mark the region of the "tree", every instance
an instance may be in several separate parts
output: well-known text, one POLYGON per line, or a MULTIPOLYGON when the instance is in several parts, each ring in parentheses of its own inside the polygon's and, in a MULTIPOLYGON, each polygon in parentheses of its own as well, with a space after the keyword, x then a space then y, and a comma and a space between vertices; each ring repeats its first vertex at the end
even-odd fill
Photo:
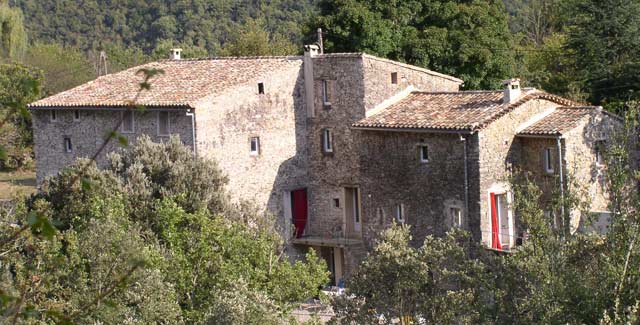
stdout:
POLYGON ((291 263, 284 253, 281 239, 269 222, 262 222, 270 216, 256 214, 229 202, 224 187, 226 180, 214 162, 199 159, 175 137, 166 143, 153 143, 148 137, 139 139, 135 145, 109 157, 110 168, 100 170, 92 161, 82 160, 46 181, 41 192, 29 199, 24 207, 6 217, 23 229, 22 224, 51 220, 57 231, 47 223, 16 242, 7 241, 5 236, 14 236, 8 223, 1 223, 6 228, 0 240, 0 247, 12 255, 1 266, 4 276, 0 284, 2 314, 39 321, 75 321, 85 323, 135 323, 175 322, 230 324, 247 321, 282 322, 288 320, 288 313, 296 304, 317 294, 318 288, 329 280, 325 264, 311 251, 304 262, 291 263), (43 241, 36 236, 46 229, 51 241, 43 241), (224 300, 243 301, 242 309, 224 300), (15 244, 17 249, 4 246, 5 242, 15 244))
POLYGON ((611 106, 613 110, 621 107, 621 103, 637 97, 637 91, 640 87, 640 63, 636 61, 640 54, 640 5, 637 1, 615 0, 578 0, 571 8, 573 15, 569 20, 566 28, 568 32, 567 47, 575 53, 577 78, 583 83, 585 91, 590 94, 589 100, 596 104, 603 104, 611 106))
POLYGON ((28 65, 42 70, 44 74, 43 93, 46 95, 54 94, 72 88, 95 78, 95 72, 93 68, 93 64, 88 61, 85 54, 74 48, 61 46, 57 44, 46 44, 36 43, 30 47, 26 56, 24 63, 28 65))
POLYGON ((27 45, 27 36, 24 28, 22 12, 17 8, 11 8, 4 0, 0 2, 0 58, 12 60, 20 60, 24 56, 27 45))
POLYGON ((428 0, 394 1, 325 0, 320 2, 320 15, 310 25, 309 35, 315 33, 315 28, 322 27, 326 32, 325 47, 330 51, 338 52, 353 51, 365 51, 372 54, 417 65, 455 76, 465 80, 464 89, 488 89, 499 88, 501 80, 511 77, 514 61, 512 53, 512 41, 507 24, 507 18, 502 1, 485 0, 479 1, 440 1, 428 0))
POLYGON ((41 84, 43 77, 41 71, 24 66, 17 63, 12 64, 0 64, 0 133, 2 137, 0 141, 0 150, 4 150, 4 154, 0 156, 0 168, 15 168, 28 166, 32 156, 31 149, 32 143, 31 116, 25 105, 40 98, 41 84))
POLYGON ((222 56, 257 56, 280 55, 295 55, 300 49, 280 34, 271 34, 265 30, 265 23, 261 20, 248 20, 231 38, 224 46, 221 52, 222 56))

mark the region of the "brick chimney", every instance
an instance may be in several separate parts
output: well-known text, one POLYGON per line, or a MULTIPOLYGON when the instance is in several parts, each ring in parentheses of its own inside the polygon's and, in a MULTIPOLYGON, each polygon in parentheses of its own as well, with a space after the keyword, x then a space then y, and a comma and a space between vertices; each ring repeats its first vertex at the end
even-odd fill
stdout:
POLYGON ((173 60, 181 60, 181 55, 182 49, 178 48, 173 48, 175 49, 171 49, 171 57, 169 57, 173 60))
POLYGON ((503 103, 512 103, 518 100, 521 94, 520 79, 516 78, 506 80, 502 81, 504 93, 503 99, 503 103))

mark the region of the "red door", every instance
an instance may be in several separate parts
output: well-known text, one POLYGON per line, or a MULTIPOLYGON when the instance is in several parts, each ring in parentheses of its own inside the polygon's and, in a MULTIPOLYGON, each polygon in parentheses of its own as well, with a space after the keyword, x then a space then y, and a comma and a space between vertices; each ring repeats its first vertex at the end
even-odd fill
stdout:
POLYGON ((303 235, 307 220, 307 193, 306 189, 299 189, 291 192, 292 207, 292 211, 293 223, 295 227, 295 238, 299 238, 303 235))
POLYGON ((497 208, 496 197, 495 193, 490 193, 491 215, 492 242, 492 248, 500 250, 502 249, 502 244, 501 246, 499 231, 500 227, 498 223, 498 213, 497 208))

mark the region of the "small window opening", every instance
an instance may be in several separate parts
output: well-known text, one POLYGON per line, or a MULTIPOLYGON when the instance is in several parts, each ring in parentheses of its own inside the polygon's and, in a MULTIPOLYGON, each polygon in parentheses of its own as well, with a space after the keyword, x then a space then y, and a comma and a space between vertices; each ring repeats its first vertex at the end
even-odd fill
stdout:
POLYGON ((338 198, 334 198, 333 200, 333 204, 335 208, 339 208, 340 206, 340 200, 338 198))
POLYGON ((421 163, 428 163, 429 161, 429 155, 428 146, 424 145, 420 145, 419 148, 419 158, 421 163))
POLYGON ((548 173, 554 173, 553 160, 553 149, 551 148, 545 148, 544 153, 544 164, 545 172, 548 173))
POLYGON ((333 145, 332 140, 333 142, 332 134, 331 130, 327 129, 324 129, 323 132, 322 140, 323 144, 323 150, 325 153, 329 153, 333 152, 333 145))
POLYGON ((322 94, 323 106, 326 110, 327 109, 331 108, 330 89, 329 81, 327 80, 322 80, 322 94))
POLYGON ((158 135, 161 136, 165 136, 170 134, 170 129, 169 112, 158 112, 158 135))
POLYGON ((458 207, 451 207, 450 210, 451 225, 454 227, 462 228, 463 226, 463 220, 462 209, 458 207))
POLYGON ((603 140, 599 140, 595 142, 594 150, 595 148, 595 156, 596 164, 600 165, 604 164, 604 156, 605 144, 603 140))
POLYGON ((70 153, 74 150, 73 149, 72 143, 70 138, 64 138, 64 140, 65 152, 70 153))
POLYGON ((398 76, 397 72, 392 72, 391 75, 391 83, 394 84, 398 84, 398 76))
POLYGON ((123 111, 121 117, 122 118, 121 131, 127 133, 133 133, 135 128, 134 113, 133 111, 123 111))
POLYGON ((403 204, 399 204, 397 205, 396 206, 396 220, 400 223, 404 223, 405 221, 405 217, 404 206, 403 204))
POLYGON ((258 93, 260 94, 264 94, 265 92, 264 88, 264 84, 265 83, 261 82, 259 83, 258 84, 258 93))
POLYGON ((57 120, 57 112, 55 110, 51 110, 50 113, 50 120, 53 122, 57 120))
POLYGON ((74 121, 79 121, 80 119, 80 111, 78 110, 74 110, 74 121))
POLYGON ((250 142, 250 154, 254 156, 259 155, 260 151, 260 141, 259 137, 251 137, 250 142))

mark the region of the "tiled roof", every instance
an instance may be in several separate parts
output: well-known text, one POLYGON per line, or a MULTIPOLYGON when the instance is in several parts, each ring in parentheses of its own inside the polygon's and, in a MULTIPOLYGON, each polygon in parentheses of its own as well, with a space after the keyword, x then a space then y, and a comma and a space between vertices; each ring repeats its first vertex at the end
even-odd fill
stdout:
POLYGON ((220 58, 185 60, 164 60, 147 64, 112 74, 100 77, 92 81, 71 89, 43 99, 29 105, 29 108, 50 107, 118 107, 130 105, 132 100, 136 99, 136 104, 150 106, 189 106, 193 107, 196 102, 206 96, 219 93, 232 86, 261 78, 271 72, 289 67, 302 65, 302 57, 240 57, 238 58, 220 58), (151 90, 139 92, 140 84, 143 80, 143 75, 137 74, 138 70, 143 69, 164 69, 164 74, 158 75, 150 80, 151 90))
POLYGON ((454 131, 474 131, 483 127, 510 111, 530 100, 537 99, 547 99, 562 105, 575 105, 575 103, 560 97, 533 89, 525 89, 520 99, 513 103, 507 104, 502 103, 503 91, 471 91, 449 92, 414 92, 378 113, 363 119, 353 125, 357 128, 380 129, 416 129, 454 131))
POLYGON ((599 109, 598 107, 590 106, 585 106, 581 107, 560 107, 533 124, 518 132, 518 135, 561 135, 568 131, 569 131, 578 126, 578 123, 585 117, 591 114, 595 110, 599 109))

